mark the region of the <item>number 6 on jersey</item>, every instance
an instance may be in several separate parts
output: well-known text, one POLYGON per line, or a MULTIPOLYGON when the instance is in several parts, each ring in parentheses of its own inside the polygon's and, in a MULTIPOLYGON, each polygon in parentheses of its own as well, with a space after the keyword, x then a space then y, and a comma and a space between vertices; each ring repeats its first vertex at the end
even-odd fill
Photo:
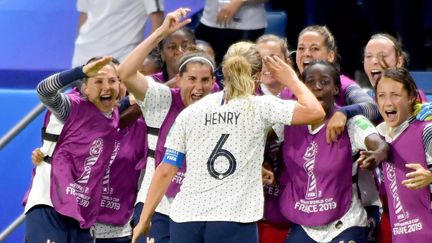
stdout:
POLYGON ((217 179, 221 180, 227 177, 232 174, 233 174, 236 169, 236 160, 232 153, 222 148, 224 144, 230 135, 231 134, 222 134, 214 149, 211 154, 209 159, 207 162, 207 167, 209 172, 211 176, 217 179), (215 163, 216 159, 221 156, 224 157, 228 160, 229 164, 229 167, 225 172, 221 173, 215 170, 215 163))

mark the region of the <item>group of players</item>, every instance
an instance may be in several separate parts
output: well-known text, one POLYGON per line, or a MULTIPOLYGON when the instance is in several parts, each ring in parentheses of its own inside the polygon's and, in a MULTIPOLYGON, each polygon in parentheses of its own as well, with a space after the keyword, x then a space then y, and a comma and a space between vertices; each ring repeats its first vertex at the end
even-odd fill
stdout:
POLYGON ((432 235, 427 229, 432 226, 431 208, 432 127, 425 120, 430 114, 410 74, 404 67, 408 61, 399 43, 388 34, 373 35, 365 49, 364 63, 365 71, 374 88, 370 96, 353 81, 339 73, 337 48, 333 37, 325 26, 309 26, 299 34, 296 61, 300 75, 292 69, 287 46, 282 38, 265 34, 256 43, 240 42, 232 45, 226 52, 222 64, 223 81, 216 80, 217 67, 211 55, 195 50, 170 56, 176 61, 167 62, 165 72, 149 76, 138 72, 153 49, 182 31, 183 40, 178 40, 178 50, 184 50, 191 40, 190 34, 182 28, 191 21, 185 18, 189 10, 182 8, 168 14, 162 25, 129 54, 121 64, 110 57, 93 58, 83 66, 52 75, 38 84, 37 91, 42 101, 49 109, 43 129, 43 145, 31 155, 36 165, 32 185, 26 200, 26 242, 211 242, 431 242, 432 235), (64 93, 61 89, 80 79, 80 88, 64 93), (175 88, 164 85, 169 80, 175 88))

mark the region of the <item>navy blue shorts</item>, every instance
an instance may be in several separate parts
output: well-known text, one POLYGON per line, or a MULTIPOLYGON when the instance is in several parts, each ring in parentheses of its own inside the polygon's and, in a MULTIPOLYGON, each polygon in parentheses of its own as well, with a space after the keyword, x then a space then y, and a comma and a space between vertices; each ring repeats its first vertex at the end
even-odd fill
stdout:
MULTIPOLYGON (((148 236, 143 236, 138 239, 137 243, 146 243, 147 237, 154 238, 154 242, 161 243, 170 243, 170 218, 166 215, 155 212, 152 217, 152 225, 147 235, 148 236)), ((132 221, 132 227, 134 227, 138 224, 139 220, 142 210, 144 203, 137 203, 135 207, 133 216, 132 221)))
POLYGON ((376 241, 377 236, 378 232, 380 219, 380 215, 379 206, 366 206, 365 209, 367 213, 368 221, 368 242, 371 243, 375 243, 376 241))
POLYGON ((90 229, 81 229, 78 221, 72 218, 62 215, 55 211, 52 207, 44 205, 36 205, 26 213, 26 224, 25 243, 44 243, 48 242, 63 243, 93 243, 93 238, 90 229))
POLYGON ((256 223, 241 223, 221 221, 188 222, 184 223, 177 223, 171 220, 170 230, 171 238, 171 243, 223 243, 258 243, 258 232, 256 223))
MULTIPOLYGON (((332 239, 331 243, 338 243, 342 242, 347 243, 353 241, 356 243, 368 243, 367 237, 368 227, 350 227, 339 234, 339 235, 332 239)), ((302 227, 299 225, 294 224, 291 226, 291 230, 285 243, 317 243, 313 239, 309 237, 302 227)))

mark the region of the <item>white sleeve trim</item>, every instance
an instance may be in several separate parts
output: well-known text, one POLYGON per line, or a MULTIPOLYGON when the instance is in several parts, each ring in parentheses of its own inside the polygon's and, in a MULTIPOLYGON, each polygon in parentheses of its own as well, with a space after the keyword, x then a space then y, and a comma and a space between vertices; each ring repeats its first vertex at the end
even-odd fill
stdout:
POLYGON ((368 119, 362 115, 358 115, 348 120, 347 125, 348 132, 352 147, 352 151, 354 155, 356 153, 360 150, 367 150, 365 143, 365 138, 370 135, 373 134, 378 134, 378 133, 376 129, 368 119))

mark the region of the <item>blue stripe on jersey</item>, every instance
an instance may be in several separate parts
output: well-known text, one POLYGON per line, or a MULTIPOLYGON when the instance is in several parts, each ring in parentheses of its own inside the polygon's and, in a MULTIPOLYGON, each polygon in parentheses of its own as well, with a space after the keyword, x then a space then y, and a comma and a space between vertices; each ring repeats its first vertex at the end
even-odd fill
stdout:
POLYGON ((169 148, 167 148, 165 152, 164 157, 162 161, 163 162, 170 164, 179 168, 181 168, 183 163, 184 157, 185 159, 185 154, 169 148))

